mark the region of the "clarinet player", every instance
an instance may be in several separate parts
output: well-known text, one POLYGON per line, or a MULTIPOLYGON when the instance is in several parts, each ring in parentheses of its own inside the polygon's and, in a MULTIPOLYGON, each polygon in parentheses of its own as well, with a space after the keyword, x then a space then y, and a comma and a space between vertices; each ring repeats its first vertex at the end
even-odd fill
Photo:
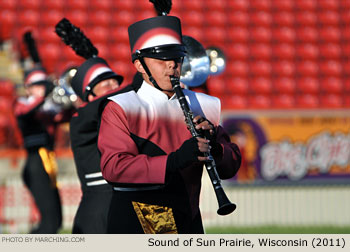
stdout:
POLYGON ((177 17, 163 15, 139 21, 131 25, 128 29, 133 65, 142 75, 144 81, 138 90, 112 96, 102 113, 98 142, 98 147, 101 153, 101 168, 103 176, 114 188, 108 219, 108 233, 204 233, 199 206, 199 199, 204 162, 209 158, 204 154, 210 151, 216 162, 218 174, 222 180, 233 177, 239 169, 241 160, 240 152, 236 144, 230 142, 230 139, 219 124, 220 116, 220 99, 188 90, 183 90, 194 114, 193 122, 198 129, 208 132, 209 138, 195 137, 188 131, 183 113, 172 87, 170 76, 180 76, 182 60, 186 53, 182 42, 181 23, 177 17))

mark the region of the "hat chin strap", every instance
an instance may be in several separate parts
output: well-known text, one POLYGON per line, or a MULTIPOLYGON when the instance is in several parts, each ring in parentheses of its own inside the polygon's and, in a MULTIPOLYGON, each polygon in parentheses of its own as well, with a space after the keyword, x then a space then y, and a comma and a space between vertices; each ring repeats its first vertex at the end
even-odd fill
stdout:
POLYGON ((136 54, 137 58, 140 62, 146 72, 146 75, 147 73, 149 79, 154 86, 156 88, 161 91, 165 91, 161 88, 160 88, 156 81, 152 76, 149 70, 149 69, 146 64, 143 57, 142 58, 141 53, 138 49, 136 52, 136 54))

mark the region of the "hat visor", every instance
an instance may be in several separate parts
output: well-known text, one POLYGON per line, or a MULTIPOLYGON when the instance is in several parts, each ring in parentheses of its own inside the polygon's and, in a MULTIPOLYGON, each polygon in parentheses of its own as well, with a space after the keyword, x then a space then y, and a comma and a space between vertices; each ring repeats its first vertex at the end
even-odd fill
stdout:
POLYGON ((169 45, 157 46, 143 49, 132 55, 132 59, 133 61, 137 59, 139 57, 146 57, 159 59, 164 60, 168 60, 180 58, 186 56, 186 51, 184 46, 179 44, 171 44, 169 45))

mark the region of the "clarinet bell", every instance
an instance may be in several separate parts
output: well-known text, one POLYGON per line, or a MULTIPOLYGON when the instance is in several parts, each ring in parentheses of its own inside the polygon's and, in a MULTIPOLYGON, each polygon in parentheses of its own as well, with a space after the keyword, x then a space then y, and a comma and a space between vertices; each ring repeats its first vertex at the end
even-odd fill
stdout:
POLYGON ((236 209, 236 205, 235 204, 230 202, 230 201, 226 195, 222 187, 218 187, 220 188, 216 188, 215 191, 217 198, 219 206, 219 210, 218 208, 217 213, 219 215, 227 215, 231 213, 236 209))

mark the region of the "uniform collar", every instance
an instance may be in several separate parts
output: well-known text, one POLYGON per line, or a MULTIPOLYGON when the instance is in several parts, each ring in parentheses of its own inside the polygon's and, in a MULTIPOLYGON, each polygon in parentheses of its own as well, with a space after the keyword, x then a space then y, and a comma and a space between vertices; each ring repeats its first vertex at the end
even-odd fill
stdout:
POLYGON ((145 81, 144 80, 140 88, 137 92, 141 97, 152 97, 157 99, 166 101, 175 99, 176 97, 175 93, 169 100, 167 95, 161 91, 149 84, 145 81))

